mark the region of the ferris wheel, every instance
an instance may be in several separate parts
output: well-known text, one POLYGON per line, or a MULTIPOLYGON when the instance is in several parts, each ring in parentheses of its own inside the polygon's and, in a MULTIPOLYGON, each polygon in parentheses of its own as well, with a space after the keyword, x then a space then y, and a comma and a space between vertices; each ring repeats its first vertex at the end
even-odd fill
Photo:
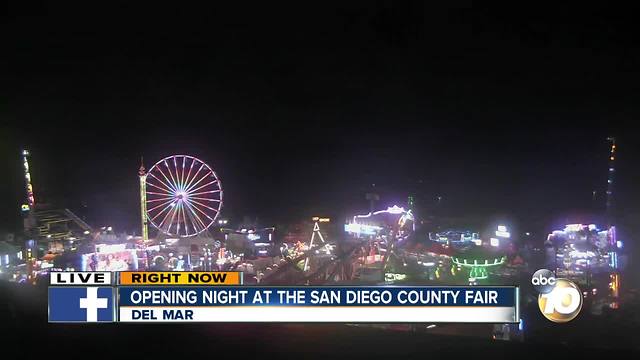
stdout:
POLYGON ((220 212, 223 204, 222 197, 223 193, 221 183, 214 170, 208 165, 199 159, 188 155, 173 155, 160 160, 150 168, 145 177, 146 209, 146 215, 149 222, 160 231, 170 236, 189 237, 197 235, 205 231, 214 223, 220 212))

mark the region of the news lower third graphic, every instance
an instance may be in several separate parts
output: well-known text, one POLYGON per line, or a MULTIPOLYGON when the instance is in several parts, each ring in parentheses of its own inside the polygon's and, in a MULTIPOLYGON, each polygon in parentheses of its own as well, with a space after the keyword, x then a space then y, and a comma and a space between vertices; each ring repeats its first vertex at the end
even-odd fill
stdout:
POLYGON ((49 287, 49 322, 113 322, 115 318, 115 289, 112 287, 49 287))
POLYGON ((152 272, 109 273, 99 272, 61 272, 51 274, 51 285, 49 289, 49 322, 317 322, 409 323, 430 322, 487 323, 518 323, 520 318, 519 309, 519 288, 515 286, 347 286, 242 286, 242 272, 186 272, 174 273, 152 272))

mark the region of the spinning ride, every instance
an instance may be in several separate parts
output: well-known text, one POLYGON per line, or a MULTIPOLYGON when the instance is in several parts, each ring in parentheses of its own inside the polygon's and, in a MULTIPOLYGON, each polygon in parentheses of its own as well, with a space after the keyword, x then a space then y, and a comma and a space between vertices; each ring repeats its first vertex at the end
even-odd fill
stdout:
POLYGON ((216 173, 209 165, 197 158, 186 155, 173 155, 160 160, 156 163, 145 173, 143 166, 140 170, 141 186, 141 209, 143 220, 143 236, 146 241, 146 223, 150 223, 161 232, 169 236, 186 237, 192 237, 202 233, 212 226, 219 215, 223 204, 223 194, 221 182, 216 173))

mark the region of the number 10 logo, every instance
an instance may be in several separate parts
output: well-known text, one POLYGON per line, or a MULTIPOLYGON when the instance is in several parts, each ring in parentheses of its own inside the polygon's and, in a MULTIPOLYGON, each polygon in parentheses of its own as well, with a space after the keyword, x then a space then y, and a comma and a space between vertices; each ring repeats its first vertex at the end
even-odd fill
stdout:
POLYGON ((538 302, 540 310, 546 318, 552 321, 560 323, 568 322, 576 317, 582 308, 583 298, 579 288, 572 282, 566 279, 557 279, 555 286, 551 292, 539 294, 538 302))

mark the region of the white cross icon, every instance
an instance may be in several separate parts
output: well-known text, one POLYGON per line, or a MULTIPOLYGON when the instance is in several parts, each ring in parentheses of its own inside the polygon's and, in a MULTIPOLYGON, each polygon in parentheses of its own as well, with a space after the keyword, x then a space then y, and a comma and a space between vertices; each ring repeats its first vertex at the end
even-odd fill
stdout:
POLYGON ((98 298, 98 287, 87 287, 87 298, 80 298, 80 308, 83 308, 87 310, 87 322, 97 322, 98 313, 98 309, 103 309, 108 307, 108 298, 98 298))

